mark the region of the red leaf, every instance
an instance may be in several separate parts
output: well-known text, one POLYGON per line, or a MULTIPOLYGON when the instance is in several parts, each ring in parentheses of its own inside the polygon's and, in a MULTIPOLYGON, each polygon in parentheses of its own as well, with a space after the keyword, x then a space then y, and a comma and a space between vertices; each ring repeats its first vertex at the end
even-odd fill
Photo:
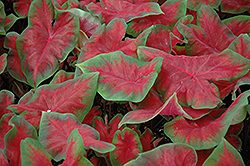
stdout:
POLYGON ((143 148, 143 152, 145 152, 153 149, 154 147, 152 143, 153 139, 153 135, 154 136, 152 132, 149 128, 147 128, 140 137, 140 140, 143 148))
POLYGON ((9 120, 15 115, 12 113, 7 114, 3 115, 1 119, 0 120, 0 149, 4 150, 5 148, 5 144, 4 139, 5 135, 9 132, 9 130, 13 127, 9 126, 9 120))
POLYGON ((138 37, 135 39, 130 39, 128 38, 124 41, 122 41, 126 32, 126 28, 127 26, 124 20, 120 19, 113 19, 107 26, 103 25, 95 32, 85 45, 78 59, 78 63, 83 62, 96 56, 100 54, 113 52, 117 51, 121 51, 125 54, 135 58, 137 58, 136 51, 138 46, 146 45, 145 44, 146 37, 148 34, 148 32, 143 33, 138 37))
POLYGON ((0 120, 2 116, 7 113, 13 113, 8 109, 6 109, 8 106, 14 103, 14 97, 15 97, 13 93, 7 90, 1 90, 0 93, 0 120))
POLYGON ((84 118, 82 122, 82 124, 92 125, 92 123, 94 119, 95 116, 101 116, 101 112, 102 113, 100 109, 99 111, 99 106, 96 106, 92 108, 84 118))
POLYGON ((154 16, 156 15, 152 15, 148 16, 138 19, 133 19, 131 23, 129 23, 128 28, 128 34, 130 34, 134 36, 136 36, 142 32, 144 30, 149 27, 153 25, 159 24, 171 27, 173 27, 178 20, 186 14, 186 8, 187 2, 184 0, 168 0, 163 4, 161 5, 161 9, 163 12, 164 13, 154 16))
POLYGON ((15 166, 21 166, 21 152, 20 148, 21 140, 22 140, 28 137, 31 138, 37 139, 37 133, 34 127, 21 117, 22 116, 15 115, 11 120, 10 118, 9 124, 14 127, 5 135, 5 144, 6 142, 5 151, 6 155, 10 161, 10 165, 15 166))
POLYGON ((1 0, 0 5, 0 35, 5 35, 6 31, 5 33, 4 25, 6 20, 6 16, 3 2, 1 0))
POLYGON ((129 1, 123 0, 102 0, 101 3, 93 4, 95 3, 90 3, 87 7, 88 10, 95 15, 96 15, 103 20, 102 21, 106 23, 106 24, 110 22, 112 19, 117 18, 125 19, 126 22, 130 21, 135 18, 139 18, 144 17, 150 15, 157 15, 162 13, 160 6, 156 3, 152 2, 136 4, 130 3, 129 1))
POLYGON ((0 165, 3 166, 8 166, 11 164, 9 164, 7 159, 3 151, 0 149, 0 165))
POLYGON ((66 154, 67 146, 67 140, 71 133, 74 129, 77 129, 82 138, 85 148, 90 148, 96 150, 97 152, 104 153, 111 151, 115 148, 111 144, 101 141, 99 141, 99 133, 93 128, 87 125, 83 124, 81 124, 73 114, 63 114, 52 112, 48 113, 44 112, 43 113, 41 120, 39 134, 39 139, 41 143, 45 148, 55 159, 55 160, 59 160, 63 158, 65 158, 66 154))
POLYGON ((239 36, 241 34, 247 33, 248 35, 250 32, 250 16, 242 15, 238 15, 240 16, 236 16, 228 18, 223 20, 222 22, 229 27, 229 28, 233 33, 234 35, 239 36))
POLYGON ((16 0, 14 4, 13 2, 13 8, 16 14, 21 17, 26 17, 28 14, 30 6, 33 0, 17 0, 17 2, 16 0))
POLYGON ((222 0, 221 4, 221 8, 223 12, 234 13, 232 14, 242 13, 250 9, 249 3, 250 5, 250 0, 222 0))
POLYGON ((193 10, 198 10, 202 5, 206 5, 211 7, 214 8, 218 7, 220 5, 221 1, 222 0, 188 0, 187 4, 188 8, 192 9, 193 10))
POLYGON ((198 166, 202 166, 205 160, 209 157, 212 152, 214 148, 213 149, 203 150, 196 150, 197 155, 198 159, 198 161, 196 165, 198 166))
POLYGON ((50 83, 51 84, 59 84, 69 80, 74 79, 74 72, 67 72, 63 70, 61 70, 57 72, 56 75, 55 75, 50 83))
POLYGON ((136 132, 128 128, 125 128, 121 131, 117 131, 114 136, 113 142, 112 142, 116 147, 114 151, 110 153, 110 158, 112 165, 120 166, 126 163, 132 159, 134 159, 138 156, 141 151, 142 153, 142 146, 139 137, 136 132))
POLYGON ((190 106, 197 109, 206 108, 213 108, 217 106, 217 104, 221 102, 219 94, 217 87, 209 82, 210 81, 225 80, 232 81, 246 74, 249 68, 249 64, 248 60, 244 59, 238 54, 228 49, 217 55, 210 54, 212 55, 191 57, 189 56, 174 56, 158 50, 144 47, 140 47, 138 51, 138 55, 141 60, 145 61, 149 61, 155 57, 163 57, 163 62, 162 69, 156 81, 156 86, 159 92, 163 95, 165 100, 169 98, 173 93, 177 93, 178 100, 181 105, 186 106, 190 106))
POLYGON ((15 105, 10 106, 9 109, 15 112, 21 113, 25 111, 28 111, 33 114, 40 120, 41 113, 45 111, 49 112, 72 113, 77 116, 77 117, 81 122, 85 116, 89 111, 91 109, 96 92, 98 75, 95 73, 91 73, 89 74, 83 74, 82 76, 72 80, 69 80, 61 84, 55 84, 40 86, 28 101, 27 103, 22 103, 15 105))
POLYGON ((244 57, 250 60, 250 38, 247 34, 243 34, 239 36, 230 44, 228 48, 238 53, 244 57))
POLYGON ((228 135, 230 136, 226 136, 225 139, 235 148, 239 151, 240 151, 242 146, 242 142, 240 138, 238 136, 234 135, 228 135))
POLYGON ((55 24, 52 27, 52 23, 54 15, 54 8, 52 2, 49 0, 36 0, 31 4, 28 20, 29 24, 28 28, 24 31, 22 33, 17 40, 17 49, 19 56, 21 60, 22 70, 26 77, 28 82, 31 86, 36 87, 44 80, 54 74, 59 66, 58 61, 64 61, 70 51, 72 51, 77 41, 77 37, 79 33, 79 22, 77 17, 73 14, 69 12, 59 11, 57 12, 55 24))
POLYGON ((1 55, 0 58, 0 74, 2 74, 4 72, 7 65, 7 54, 5 53, 1 55))
POLYGON ((4 28, 6 32, 9 31, 9 30, 15 23, 19 18, 12 13, 10 14, 7 16, 6 15, 6 20, 4 24, 4 28))
POLYGON ((188 55, 203 55, 215 53, 219 53, 226 49, 229 45, 235 38, 235 37, 231 31, 227 26, 222 23, 219 17, 215 11, 211 8, 207 6, 202 6, 197 12, 197 24, 198 26, 190 24, 185 26, 182 24, 179 25, 178 28, 188 41, 186 45, 186 47, 188 55))

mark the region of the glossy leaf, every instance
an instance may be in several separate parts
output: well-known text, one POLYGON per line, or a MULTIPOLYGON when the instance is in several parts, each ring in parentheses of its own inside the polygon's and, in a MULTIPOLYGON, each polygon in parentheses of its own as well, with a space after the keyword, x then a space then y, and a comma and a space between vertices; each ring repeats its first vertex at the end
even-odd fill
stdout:
POLYGON ((15 115, 11 120, 10 118, 9 124, 14 127, 5 135, 5 149, 4 151, 6 155, 10 161, 10 164, 13 166, 20 166, 21 164, 21 152, 20 145, 22 140, 28 137, 31 138, 37 139, 37 133, 34 127, 30 124, 24 119, 20 116, 19 115, 15 115))
POLYGON ((58 11, 55 19, 56 20, 52 27, 52 23, 54 16, 54 8, 52 2, 49 0, 44 1, 40 0, 36 0, 31 4, 28 20, 28 28, 18 37, 17 42, 17 49, 21 62, 22 70, 27 79, 28 82, 31 86, 36 87, 43 81, 55 73, 59 66, 58 61, 64 61, 70 51, 72 51, 77 41, 78 36, 79 32, 79 22, 77 17, 73 14, 69 12, 58 11))
POLYGON ((39 141, 35 140, 31 138, 26 138, 26 139, 21 141, 21 151, 22 165, 26 165, 39 166, 41 165, 52 166, 51 159, 52 161, 52 158, 44 148, 39 141))
POLYGON ((72 72, 67 72, 63 70, 61 70, 57 72, 56 75, 55 75, 50 83, 51 84, 57 84, 62 83, 66 81, 70 80, 74 78, 74 73, 72 72))
POLYGON ((92 13, 100 18, 103 22, 108 23, 113 19, 115 18, 119 18, 123 19, 127 22, 130 21, 135 18, 139 18, 144 17, 150 15, 157 15, 162 13, 160 6, 156 3, 152 2, 136 4, 130 3, 129 1, 123 0, 102 0, 101 3, 93 4, 95 3, 90 3, 87 7, 88 10, 92 13))
POLYGON ((167 100, 173 93, 177 93, 177 97, 180 104, 184 106, 190 106, 195 109, 208 108, 214 108, 221 102, 219 93, 217 87, 213 84, 209 83, 209 81, 225 80, 232 81, 244 75, 248 72, 249 68, 249 61, 238 54, 230 50, 226 50, 218 55, 211 54, 206 56, 198 56, 194 57, 184 56, 174 56, 158 50, 150 48, 144 47, 140 47, 138 50, 138 55, 140 60, 146 61, 150 61, 154 58, 159 56, 163 58, 163 62, 162 69, 156 81, 156 86, 159 92, 164 96, 164 100, 167 100), (233 68, 229 66, 234 66, 233 68))
POLYGON ((173 27, 181 17, 185 16, 186 12, 187 0, 168 0, 163 4, 161 5, 161 9, 163 12, 162 14, 156 15, 152 15, 137 19, 133 19, 128 25, 128 34, 130 34, 134 36, 138 36, 142 31, 151 26, 159 24, 171 27, 173 27))
POLYGON ((81 124, 73 114, 62 114, 53 112, 47 113, 48 112, 43 112, 40 125, 39 135, 39 139, 41 143, 45 148, 52 156, 55 160, 59 160, 65 158, 66 156, 67 145, 67 141, 71 133, 74 129, 77 129, 82 138, 84 146, 87 148, 90 148, 96 150, 97 152, 104 153, 111 151, 114 149, 114 145, 101 141, 99 141, 99 133, 93 128, 87 125, 81 124))
POLYGON ((187 7, 193 10, 197 11, 202 5, 206 5, 211 7, 214 8, 219 6, 222 0, 188 0, 187 5, 187 7))
POLYGON ((129 56, 125 55, 121 52, 113 52, 115 53, 105 54, 99 55, 82 63, 77 65, 84 73, 93 72, 99 72, 98 88, 98 92, 103 98, 107 100, 118 101, 127 101, 138 102, 142 101, 150 89, 153 85, 155 80, 157 77, 162 63, 161 58, 156 58, 152 60, 152 61, 148 63, 142 62, 136 59, 129 56), (124 70, 125 69, 130 69, 130 71, 124 70))
POLYGON ((124 165, 127 166, 143 166, 148 165, 146 166, 166 165, 181 166, 185 166, 196 165, 197 159, 197 155, 194 149, 190 146, 184 144, 180 144, 175 143, 171 144, 165 144, 158 147, 150 151, 142 153, 136 159, 131 161, 124 165))
POLYGON ((0 120, 2 116, 7 113, 13 113, 10 110, 6 109, 8 106, 14 103, 14 99, 15 97, 13 93, 7 90, 1 90, 0 93, 0 120))
POLYGON ((221 4, 221 8, 223 12, 231 13, 235 14, 240 13, 242 13, 250 9, 250 0, 222 0, 221 4))
POLYGON ((222 22, 229 27, 229 28, 233 33, 234 35, 239 36, 240 34, 244 34, 245 33, 250 34, 250 16, 242 15, 238 15, 240 16, 236 16, 228 18, 223 20, 222 22))
POLYGON ((209 149, 214 147, 219 144, 221 140, 225 135, 233 119, 235 113, 237 109, 241 102, 240 97, 234 101, 226 111, 220 117, 215 120, 212 119, 211 116, 206 116, 198 120, 194 121, 188 121, 184 119, 184 118, 180 116, 169 122, 164 125, 164 132, 173 142, 178 143, 185 143, 190 145, 196 149, 197 150, 205 149, 209 149))
POLYGON ((113 142, 112 143, 116 146, 115 150, 110 153, 110 158, 112 165, 120 166, 126 163, 132 159, 134 159, 138 156, 141 151, 142 153, 142 147, 139 136, 138 136, 136 132, 128 128, 125 128, 121 131, 117 131, 114 136, 113 142))
POLYGON ((241 156, 238 151, 223 138, 222 138, 220 143, 219 144, 214 150, 212 153, 204 163, 203 166, 212 166, 210 165, 218 166, 235 165, 241 166, 245 165, 243 160, 241 156))
POLYGON ((191 25, 185 25, 181 24, 177 27, 182 34, 189 41, 186 45, 186 47, 188 55, 203 55, 215 53, 219 53, 226 49, 232 41, 236 38, 228 27, 222 23, 219 17, 213 9, 207 6, 202 6, 197 12, 197 24, 198 26, 190 24, 191 25))
POLYGON ((97 86, 97 81, 98 77, 97 73, 92 73, 88 74, 84 74, 80 77, 76 78, 72 80, 69 80, 61 84, 55 84, 40 86, 30 98, 27 103, 13 105, 8 108, 15 112, 21 113, 25 111, 28 111, 33 114, 39 119, 40 119, 42 112, 51 112, 68 113, 72 113, 77 116, 77 117, 81 122, 91 108, 93 103, 96 92, 97 86))
POLYGON ((86 158, 84 156, 86 153, 85 149, 84 151, 84 146, 83 141, 81 137, 81 136, 77 130, 78 129, 74 129, 71 133, 71 134, 68 139, 67 144, 67 156, 65 160, 62 165, 63 166, 81 166, 86 165, 93 166, 91 162, 86 158))
POLYGON ((122 19, 113 19, 107 26, 103 25, 97 30, 84 46, 78 59, 78 63, 80 63, 92 58, 100 54, 113 52, 117 51, 121 51, 125 54, 135 58, 137 57, 136 52, 138 46, 141 46, 146 44, 146 37, 148 34, 147 30, 136 39, 130 39, 128 38, 124 40, 126 41, 122 41, 125 35, 127 26, 124 20, 122 19))

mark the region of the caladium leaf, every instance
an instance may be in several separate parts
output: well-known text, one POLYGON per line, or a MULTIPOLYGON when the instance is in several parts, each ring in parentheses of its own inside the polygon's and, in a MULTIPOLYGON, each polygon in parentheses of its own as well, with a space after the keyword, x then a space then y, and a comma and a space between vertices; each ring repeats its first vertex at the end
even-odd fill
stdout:
POLYGON ((186 47, 188 55, 202 55, 215 53, 219 53, 226 49, 232 41, 236 38, 228 27, 222 23, 219 17, 215 11, 211 8, 203 5, 197 12, 197 24, 198 26, 190 24, 191 25, 186 25, 180 24, 178 27, 179 30, 188 41, 186 45, 186 47))
POLYGON ((93 166, 93 164, 85 157, 84 156, 86 153, 85 149, 84 151, 84 146, 83 141, 81 136, 77 130, 78 129, 74 129, 71 133, 71 134, 68 139, 67 144, 67 153, 66 158, 62 165, 63 166, 81 166, 86 165, 93 166))
POLYGON ((137 19, 133 19, 128 25, 128 34, 130 34, 134 36, 138 36, 142 31, 149 27, 153 25, 159 24, 171 27, 173 27, 178 20, 186 14, 187 0, 168 0, 163 4, 161 5, 161 9, 163 12, 162 14, 156 15, 152 15, 137 19))
POLYGON ((190 145, 174 143, 172 144, 168 144, 162 145, 150 151, 142 153, 136 159, 131 161, 124 165, 127 166, 141 166, 146 165, 150 166, 161 165, 168 165, 183 166, 196 165, 197 161, 197 155, 193 147, 189 146, 190 145))
POLYGON ((153 149, 154 147, 153 143, 152 145, 153 137, 154 136, 152 132, 149 128, 147 128, 140 137, 140 140, 143 148, 143 152, 145 152, 153 149))
POLYGON ((1 149, 3 150, 5 149, 5 145, 4 138, 7 133, 8 133, 10 129, 12 129, 11 125, 10 127, 9 124, 9 120, 15 115, 12 113, 9 113, 5 114, 1 117, 0 122, 0 151, 1 149))
POLYGON ((118 101, 127 101, 138 102, 142 101, 150 89, 152 87, 160 69, 162 61, 162 59, 158 57, 154 59, 148 63, 143 62, 117 51, 117 52, 106 54, 102 54, 97 56, 82 63, 77 65, 84 73, 91 72, 99 72, 98 88, 98 92, 103 98, 107 100, 118 101), (126 71, 125 68, 130 69, 130 72, 126 71))
POLYGON ((43 81, 55 73, 59 65, 58 61, 64 61, 70 51, 72 51, 77 41, 79 32, 79 21, 77 17, 73 14, 69 12, 58 11, 55 20, 55 22, 52 26, 52 22, 54 17, 54 8, 52 2, 49 0, 44 1, 42 0, 36 0, 31 4, 28 20, 28 28, 18 37, 17 42, 17 49, 21 62, 22 70, 26 77, 28 82, 31 86, 36 87, 43 81))
POLYGON ((177 93, 178 100, 181 105, 186 106, 190 106, 195 109, 208 108, 213 108, 217 106, 217 104, 221 102, 219 93, 217 87, 213 84, 209 83, 209 81, 225 80, 232 81, 244 75, 248 72, 249 68, 249 61, 238 54, 228 49, 224 51, 218 55, 211 54, 206 56, 197 56, 193 57, 185 56, 174 56, 158 50, 151 48, 144 47, 140 47, 138 50, 139 59, 145 61, 149 61, 155 57, 163 57, 163 62, 162 69, 156 81, 156 86, 159 92, 163 95, 166 101, 173 93, 177 93), (237 58, 240 61, 236 62, 237 58), (234 66, 233 68, 229 66, 234 66))
POLYGON ((214 150, 208 158, 204 163, 203 166, 208 166, 215 165, 213 166, 228 165, 237 165, 241 166, 245 165, 243 160, 241 156, 237 150, 229 143, 223 138, 222 138, 220 143, 219 144, 214 150))
POLYGON ((82 120, 82 124, 92 125, 92 123, 94 119, 95 116, 101 116, 102 113, 100 109, 99 111, 99 106, 96 106, 92 108, 85 117, 83 121, 82 120))
POLYGON ((223 20, 222 22, 229 27, 229 28, 233 33, 234 35, 239 36, 241 34, 245 33, 250 34, 250 16, 242 15, 238 15, 240 16, 236 16, 228 18, 223 20))
POLYGON ((41 116, 41 113, 45 111, 49 112, 72 113, 78 117, 79 121, 82 121, 91 108, 93 103, 96 92, 97 86, 97 81, 98 77, 97 73, 88 73, 81 76, 72 80, 69 80, 61 84, 55 84, 40 86, 35 92, 26 104, 19 104, 10 106, 9 109, 15 112, 20 113, 27 111, 34 114, 39 120, 41 116))
POLYGON ((188 0, 187 3, 187 7, 190 9, 197 11, 202 5, 206 5, 211 7, 214 8, 218 7, 221 3, 222 0, 188 0))
POLYGON ((108 23, 112 20, 112 19, 117 18, 125 19, 126 22, 130 21, 135 18, 139 18, 144 17, 150 15, 157 15, 162 13, 160 6, 156 3, 152 2, 136 4, 130 3, 129 1, 123 0, 102 0, 101 3, 96 3, 98 4, 91 3, 87 5, 87 9, 92 13, 100 18, 103 22, 108 23))
POLYGON ((57 72, 56 75, 55 75, 50 83, 51 84, 57 84, 62 83, 69 80, 74 79, 74 72, 67 72, 63 70, 61 70, 57 72))
POLYGON ((184 118, 180 116, 169 122, 164 125, 164 132, 173 142, 180 143, 184 143, 188 144, 192 146, 197 150, 214 148, 213 147, 217 145, 218 145, 221 140, 225 135, 231 123, 238 106, 239 106, 241 101, 238 97, 230 106, 220 117, 215 120, 212 119, 211 116, 206 116, 198 120, 194 121, 188 121, 184 119, 184 118))
POLYGON ((39 166, 41 165, 52 166, 51 159, 52 161, 52 156, 46 151, 39 141, 31 138, 26 138, 26 139, 21 141, 21 155, 22 161, 21 159, 22 165, 26 165, 39 166))
POLYGON ((99 141, 99 133, 93 128, 87 125, 83 124, 81 124, 73 114, 62 114, 53 112, 47 113, 49 112, 43 112, 40 124, 39 137, 39 139, 41 143, 49 153, 53 156, 55 160, 59 160, 66 157, 67 143, 67 141, 71 133, 74 129, 77 129, 82 138, 84 146, 87 148, 90 148, 96 150, 97 152, 104 153, 111 151, 115 148, 114 147, 113 145, 102 141, 99 141))
POLYGON ((15 32, 10 32, 6 35, 5 44, 4 42, 4 47, 10 49, 9 54, 7 58, 7 70, 11 76, 21 82, 27 83, 27 80, 21 68, 21 61, 18 55, 16 45, 16 41, 19 36, 19 34, 15 32))
POLYGON ((4 72, 7 65, 7 54, 5 53, 1 55, 0 58, 0 74, 2 74, 4 72))
POLYGON ((17 17, 12 13, 10 14, 7 16, 6 15, 6 20, 4 24, 4 28, 6 32, 10 29, 19 18, 17 17))
POLYGON ((11 111, 7 109, 6 108, 10 105, 14 103, 14 97, 15 97, 13 93, 7 90, 1 90, 0 93, 0 120, 2 116, 7 113, 11 113, 11 111))
POLYGON ((34 127, 25 120, 25 119, 18 115, 16 115, 10 119, 9 124, 14 127, 5 135, 5 150, 6 155, 10 161, 10 164, 14 166, 20 166, 21 164, 21 152, 20 148, 21 140, 22 140, 28 137, 32 138, 37 139, 37 133, 34 127))
POLYGON ((195 165, 199 166, 202 166, 204 162, 210 155, 214 149, 213 147, 212 149, 204 150, 196 150, 197 155, 198 159, 197 164, 195 165))
POLYGON ((148 35, 148 31, 146 31, 140 35, 137 39, 130 39, 128 38, 124 41, 122 41, 125 35, 127 26, 124 20, 122 19, 113 19, 107 26, 103 25, 97 30, 85 45, 78 59, 78 63, 83 62, 96 56, 100 54, 113 52, 117 51, 121 51, 125 54, 135 58, 137 58, 136 51, 138 46, 141 46, 146 44, 146 36, 148 35))
POLYGON ((17 2, 16 0, 14 4, 13 2, 13 8, 16 14, 20 17, 26 17, 28 14, 30 6, 33 0, 18 0, 17 2))
POLYGON ((243 34, 239 36, 229 45, 229 47, 228 48, 238 53, 244 57, 250 60, 250 38, 247 34, 243 34))
POLYGON ((235 148, 239 151, 241 150, 242 146, 242 142, 240 138, 236 135, 228 135, 230 136, 226 136, 225 139, 235 148))
POLYGON ((5 166, 9 166, 10 164, 9 165, 8 160, 4 153, 2 149, 0 149, 0 165, 5 166))
POLYGON ((249 3, 250 5, 250 0, 222 0, 221 4, 221 8, 223 12, 234 13, 232 14, 242 13, 250 9, 249 3))
POLYGON ((112 142, 116 147, 114 151, 110 152, 110 158, 112 165, 120 166, 126 163, 132 159, 134 159, 138 156, 141 151, 142 153, 142 147, 139 136, 138 136, 136 132, 126 127, 121 131, 118 130, 115 134, 114 137, 113 142, 112 142))
POLYGON ((109 123, 110 124, 105 124, 102 118, 98 116, 97 116, 93 119, 93 123, 92 125, 100 134, 100 140, 103 141, 107 142, 112 143, 113 137, 117 130, 121 130, 120 131, 124 128, 118 128, 118 125, 122 118, 122 115, 120 114, 118 114, 114 117, 113 117, 109 123))
POLYGON ((4 8, 4 5, 2 1, 0 3, 0 35, 5 35, 6 31, 5 33, 4 25, 6 20, 6 16, 4 8))

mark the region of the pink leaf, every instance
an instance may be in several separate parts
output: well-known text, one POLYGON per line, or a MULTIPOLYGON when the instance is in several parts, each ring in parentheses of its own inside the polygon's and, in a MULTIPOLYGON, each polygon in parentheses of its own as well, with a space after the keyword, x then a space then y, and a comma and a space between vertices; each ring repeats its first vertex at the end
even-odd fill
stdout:
POLYGON ((110 153, 110 158, 112 165, 120 166, 126 163, 132 159, 134 159, 138 156, 141 151, 142 153, 142 147, 139 136, 138 136, 136 132, 128 128, 125 128, 121 131, 117 131, 114 136, 113 142, 112 142, 116 147, 114 151, 110 153))
POLYGON ((72 51, 77 41, 77 37, 79 33, 79 22, 77 17, 73 14, 69 12, 58 11, 55 19, 56 20, 54 26, 52 23, 54 16, 54 8, 52 2, 49 0, 41 1, 43 0, 36 0, 31 4, 28 20, 29 24, 27 29, 18 37, 17 42, 17 49, 21 62, 22 70, 27 79, 28 82, 31 86, 36 87, 44 80, 51 76, 58 69, 59 65, 58 61, 64 61, 70 51, 72 51))
POLYGON ((249 64, 248 60, 244 59, 238 54, 228 49, 217 55, 209 54, 211 55, 193 57, 187 56, 174 56, 158 50, 150 48, 144 47, 140 47, 138 51, 138 55, 140 60, 149 61, 156 57, 163 57, 163 62, 162 69, 156 81, 156 86, 159 92, 163 95, 165 100, 169 98, 173 93, 177 93, 178 100, 181 105, 186 106, 190 106, 195 109, 208 108, 213 108, 217 106, 217 104, 221 102, 219 94, 218 89, 215 85, 210 83, 209 81, 226 80, 232 81, 246 74, 249 68, 249 64), (230 66, 234 66, 233 68, 230 66), (240 60, 237 62, 235 61, 240 60))
POLYGON ((183 144, 179 144, 176 143, 172 144, 168 144, 162 145, 150 151, 142 153, 136 159, 131 161, 126 164, 126 166, 135 166, 133 165, 140 166, 145 166, 143 165, 151 166, 166 165, 183 166, 187 166, 196 165, 197 161, 197 155, 193 147, 183 144))
POLYGON ((107 100, 120 101, 127 101, 138 102, 142 101, 152 86, 158 74, 161 64, 161 58, 156 58, 151 61, 152 62, 146 63, 138 60, 129 56, 125 55, 121 51, 108 54, 102 54, 97 56, 82 63, 77 65, 84 73, 93 72, 99 72, 98 88, 98 92, 103 98, 107 100), (123 69, 130 69, 130 72, 126 70, 123 69))
POLYGON ((162 13, 160 6, 156 3, 152 2, 136 4, 130 3, 129 1, 123 0, 102 0, 101 3, 93 4, 95 3, 90 3, 87 7, 88 10, 95 15, 102 19, 102 21, 106 23, 106 24, 110 22, 112 19, 117 18, 125 19, 126 22, 130 21, 135 18, 139 18, 144 17, 150 15, 157 15, 162 13))

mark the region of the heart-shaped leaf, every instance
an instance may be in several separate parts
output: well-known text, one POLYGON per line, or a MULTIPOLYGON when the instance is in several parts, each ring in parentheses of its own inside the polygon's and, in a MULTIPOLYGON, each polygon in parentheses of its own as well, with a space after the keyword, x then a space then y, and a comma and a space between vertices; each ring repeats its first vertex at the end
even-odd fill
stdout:
POLYGON ((107 100, 118 101, 127 101, 138 102, 142 101, 150 89, 153 85, 155 80, 156 79, 161 66, 161 58, 156 58, 151 61, 152 62, 146 63, 138 60, 129 56, 125 55, 121 52, 113 52, 115 53, 103 54, 99 55, 82 63, 77 65, 84 73, 93 72, 99 72, 98 88, 98 92, 103 98, 107 100), (130 69, 130 71, 124 70, 125 68, 130 69))
POLYGON ((49 0, 34 0, 31 5, 28 20, 28 28, 18 37, 17 42, 17 49, 21 62, 22 70, 27 79, 28 82, 31 86, 36 87, 43 81, 55 73, 59 65, 58 61, 64 61, 70 51, 72 51, 77 41, 78 36, 79 32, 79 21, 77 17, 73 14, 69 12, 58 11, 55 19, 55 22, 52 26, 52 22, 54 17, 54 8, 52 2, 49 0))
POLYGON ((228 18, 223 20, 222 22, 229 27, 229 28, 233 33, 234 35, 239 36, 240 34, 247 33, 249 34, 250 32, 250 16, 242 15, 238 15, 240 16, 236 16, 228 18))

